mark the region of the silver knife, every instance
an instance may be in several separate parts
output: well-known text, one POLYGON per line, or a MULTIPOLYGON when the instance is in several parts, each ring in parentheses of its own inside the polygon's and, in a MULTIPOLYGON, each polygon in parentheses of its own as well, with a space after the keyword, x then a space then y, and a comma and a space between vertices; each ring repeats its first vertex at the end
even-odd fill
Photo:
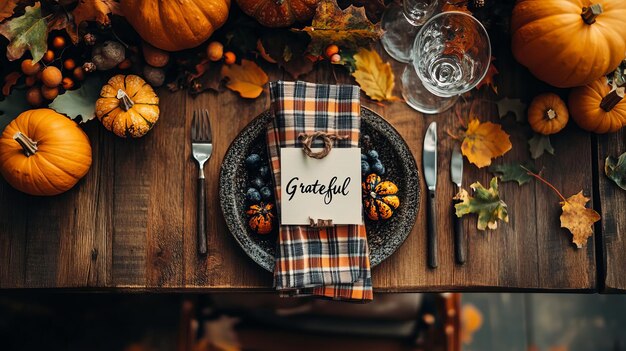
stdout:
MULTIPOLYGON (((458 264, 464 264, 466 261, 467 251, 467 247, 462 225, 462 222, 460 218, 456 216, 456 211, 454 205, 458 202, 453 200, 452 209, 452 217, 454 233, 455 249, 455 259, 458 264)), ((459 144, 453 148, 451 159, 451 180, 457 187, 456 192, 460 191, 462 185, 463 167, 463 158, 459 144)))
POLYGON ((428 189, 427 214, 427 231, 428 263, 429 267, 434 268, 438 267, 437 258, 437 222, 436 199, 435 194, 437 178, 437 126, 436 122, 432 122, 428 128, 424 139, 423 154, 423 164, 425 181, 428 189))

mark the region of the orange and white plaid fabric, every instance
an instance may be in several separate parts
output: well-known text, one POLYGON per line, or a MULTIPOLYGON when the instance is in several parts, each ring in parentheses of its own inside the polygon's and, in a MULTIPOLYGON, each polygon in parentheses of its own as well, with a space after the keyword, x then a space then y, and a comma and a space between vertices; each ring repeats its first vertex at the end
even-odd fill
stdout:
MULTIPOLYGON (((282 295, 295 295, 310 294, 337 299, 356 301, 370 301, 373 297, 368 246, 365 225, 344 225, 327 228, 313 228, 305 226, 285 226, 280 226, 276 255, 276 262, 274 274, 274 285, 282 295)), ((302 82, 287 82, 280 81, 270 83, 271 108, 274 118, 267 130, 268 150, 275 183, 275 194, 278 208, 280 212, 280 147, 302 148, 302 143, 297 139, 300 133, 311 133, 318 131, 348 136, 347 139, 334 141, 333 147, 358 147, 360 132, 360 112, 359 87, 348 85, 325 85, 302 82)), ((312 147, 323 147, 321 140, 315 140, 312 147)))

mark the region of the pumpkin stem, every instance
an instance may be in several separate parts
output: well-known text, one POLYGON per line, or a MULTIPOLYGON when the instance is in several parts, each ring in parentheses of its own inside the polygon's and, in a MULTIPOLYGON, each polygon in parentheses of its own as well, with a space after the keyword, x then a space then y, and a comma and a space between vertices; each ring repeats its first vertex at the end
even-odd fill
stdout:
POLYGON ((551 108, 549 108, 545 113, 545 117, 549 120, 551 120, 557 117, 557 114, 555 110, 551 108))
POLYGON ((590 25, 596 22, 596 18, 603 12, 603 8, 601 4, 597 3, 599 4, 593 4, 588 7, 583 7, 583 11, 581 15, 583 19, 586 24, 590 25))
POLYGON ((120 102, 120 105, 123 110, 126 111, 130 110, 134 104, 134 103, 126 93, 123 89, 119 89, 117 93, 117 98, 120 102))
POLYGON ((618 103, 624 99, 625 94, 625 90, 622 86, 622 88, 618 88, 613 90, 601 100, 600 106, 604 111, 608 112, 612 110, 618 103))
POLYGON ((38 149, 37 146, 37 142, 34 141, 27 136, 20 132, 17 132, 13 137, 15 141, 17 141, 23 149, 24 152, 27 157, 29 157, 35 154, 38 149))

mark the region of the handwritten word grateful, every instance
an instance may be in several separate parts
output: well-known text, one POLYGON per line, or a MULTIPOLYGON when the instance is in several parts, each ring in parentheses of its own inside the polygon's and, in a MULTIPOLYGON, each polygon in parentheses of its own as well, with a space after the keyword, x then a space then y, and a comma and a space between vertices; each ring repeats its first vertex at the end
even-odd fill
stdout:
POLYGON ((304 194, 318 194, 324 196, 324 204, 329 205, 333 199, 333 195, 339 195, 347 196, 349 192, 348 189, 351 179, 350 177, 345 178, 342 185, 336 185, 338 178, 334 175, 329 181, 328 185, 320 184, 320 181, 318 180, 311 184, 304 184, 300 182, 298 177, 291 178, 287 184, 286 191, 289 196, 288 201, 291 201, 297 192, 304 194))

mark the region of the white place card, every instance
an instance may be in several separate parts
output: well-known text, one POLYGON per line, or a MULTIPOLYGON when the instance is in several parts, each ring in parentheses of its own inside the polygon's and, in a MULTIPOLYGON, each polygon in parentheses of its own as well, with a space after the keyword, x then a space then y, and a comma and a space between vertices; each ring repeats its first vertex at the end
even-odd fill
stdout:
MULTIPOLYGON (((301 148, 281 148, 281 225, 310 225, 309 218, 315 219, 332 220, 334 225, 357 224, 362 224, 361 180, 361 148, 333 148, 327 156, 321 159, 316 159, 306 156, 301 148)), ((316 152, 322 149, 312 149, 316 152)))

